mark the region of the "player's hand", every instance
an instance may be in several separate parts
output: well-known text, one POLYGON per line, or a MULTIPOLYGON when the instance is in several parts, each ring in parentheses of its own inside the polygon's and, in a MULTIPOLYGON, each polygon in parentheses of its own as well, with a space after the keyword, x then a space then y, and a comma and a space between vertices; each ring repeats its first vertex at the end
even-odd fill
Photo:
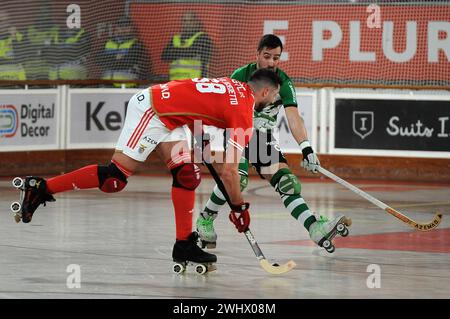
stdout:
POLYGON ((269 130, 274 128, 276 126, 277 122, 276 118, 272 116, 265 113, 261 112, 254 111, 254 117, 253 124, 255 129, 265 133, 269 130))
POLYGON ((230 221, 235 225, 239 233, 240 232, 244 232, 249 228, 250 220, 250 215, 248 210, 249 206, 249 203, 241 203, 243 204, 236 205, 230 213, 229 216, 230 221))
POLYGON ((314 173, 318 173, 318 167, 320 166, 320 162, 317 156, 314 152, 309 142, 307 140, 300 143, 301 150, 302 148, 303 160, 301 166, 306 170, 314 173))

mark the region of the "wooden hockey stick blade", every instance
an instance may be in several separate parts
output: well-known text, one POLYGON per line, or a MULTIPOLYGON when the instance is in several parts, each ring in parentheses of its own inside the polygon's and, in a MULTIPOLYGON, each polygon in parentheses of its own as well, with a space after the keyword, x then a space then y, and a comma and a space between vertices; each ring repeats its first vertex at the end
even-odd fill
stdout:
POLYGON ((424 232, 429 231, 438 227, 442 220, 443 214, 439 212, 436 212, 434 217, 433 220, 427 223, 420 223, 413 220, 390 207, 386 207, 385 211, 417 230, 422 231, 424 232))
POLYGON ((295 267, 296 267, 296 263, 295 262, 291 260, 284 264, 279 266, 274 266, 269 263, 266 259, 261 259, 260 262, 261 267, 267 272, 274 275, 283 274, 290 271, 291 270, 295 267))
POLYGON ((268 273, 276 275, 285 273, 289 271, 295 267, 296 263, 291 260, 284 265, 272 264, 272 265, 268 262, 250 230, 251 229, 247 229, 244 233, 255 255, 259 261, 262 268, 268 273))

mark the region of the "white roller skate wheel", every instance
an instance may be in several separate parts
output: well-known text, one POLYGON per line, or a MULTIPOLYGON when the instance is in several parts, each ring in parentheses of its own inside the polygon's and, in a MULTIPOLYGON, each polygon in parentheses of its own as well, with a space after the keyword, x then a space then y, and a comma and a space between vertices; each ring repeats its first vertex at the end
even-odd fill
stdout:
POLYGON ((12 182, 12 183, 15 188, 19 188, 23 186, 24 182, 22 178, 18 177, 15 177, 12 182))
POLYGON ((173 269, 172 269, 174 273, 179 274, 183 272, 184 270, 184 268, 182 264, 177 263, 173 265, 173 269))
POLYGON ((208 268, 204 265, 200 264, 196 266, 195 269, 198 274, 202 275, 206 273, 207 269, 208 268))
POLYGON ((330 247, 325 250, 329 253, 333 253, 335 251, 335 247, 336 246, 332 245, 330 247))
POLYGON ((340 234, 341 233, 345 230, 345 226, 342 224, 338 224, 337 226, 337 230, 340 234))
POLYGON ((322 245, 322 247, 328 250, 328 249, 331 245, 331 242, 329 240, 325 240, 322 245))
POLYGON ((346 228, 344 228, 344 230, 341 235, 343 237, 345 237, 349 235, 349 230, 346 228))
POLYGON ((29 186, 34 187, 35 186, 37 181, 35 180, 37 179, 30 179, 28 182, 29 186))
POLYGON ((14 202, 10 205, 12 206, 10 207, 12 212, 14 213, 18 213, 21 209, 21 204, 18 202, 14 202))

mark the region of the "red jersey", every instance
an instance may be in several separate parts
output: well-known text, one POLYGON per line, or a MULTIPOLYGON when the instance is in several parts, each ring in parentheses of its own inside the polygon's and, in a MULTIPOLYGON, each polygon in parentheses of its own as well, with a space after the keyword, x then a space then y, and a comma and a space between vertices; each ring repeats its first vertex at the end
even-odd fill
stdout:
POLYGON ((152 108, 166 126, 171 129, 185 125, 191 126, 195 121, 202 121, 202 125, 210 125, 224 129, 232 129, 230 137, 229 143, 238 148, 241 149, 247 144, 251 136, 253 124, 253 117, 254 99, 251 88, 245 83, 227 77, 214 79, 201 78, 173 81, 163 84, 153 86, 150 88, 152 95, 152 108))

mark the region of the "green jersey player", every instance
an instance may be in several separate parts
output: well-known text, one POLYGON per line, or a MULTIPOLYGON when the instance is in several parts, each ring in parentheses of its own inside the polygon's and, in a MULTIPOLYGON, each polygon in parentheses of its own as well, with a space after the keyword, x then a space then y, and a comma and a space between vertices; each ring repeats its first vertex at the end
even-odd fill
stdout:
MULTIPOLYGON (((342 224, 346 220, 345 216, 339 216, 330 221, 324 216, 316 217, 310 210, 307 204, 301 195, 301 185, 297 178, 290 170, 285 157, 280 150, 278 143, 271 132, 276 127, 278 111, 283 107, 293 136, 301 148, 303 156, 302 166, 308 171, 317 173, 317 168, 321 163, 311 147, 303 120, 298 112, 296 95, 294 85, 286 73, 277 67, 279 63, 283 47, 281 40, 276 35, 268 34, 262 37, 259 43, 256 56, 256 62, 248 64, 234 71, 231 78, 243 82, 247 82, 250 76, 256 69, 265 68, 271 69, 278 74, 282 81, 277 102, 266 107, 260 112, 254 112, 254 134, 244 153, 239 166, 239 173, 241 177, 241 190, 246 189, 248 182, 248 169, 250 164, 254 167, 262 178, 268 180, 281 199, 283 204, 289 211, 293 218, 297 220, 309 233, 312 240, 321 246, 324 239, 331 239, 336 233, 337 224, 342 224)), ((217 235, 212 224, 220 209, 226 202, 224 196, 216 185, 206 205, 198 217, 196 224, 203 247, 216 248, 217 235)))

